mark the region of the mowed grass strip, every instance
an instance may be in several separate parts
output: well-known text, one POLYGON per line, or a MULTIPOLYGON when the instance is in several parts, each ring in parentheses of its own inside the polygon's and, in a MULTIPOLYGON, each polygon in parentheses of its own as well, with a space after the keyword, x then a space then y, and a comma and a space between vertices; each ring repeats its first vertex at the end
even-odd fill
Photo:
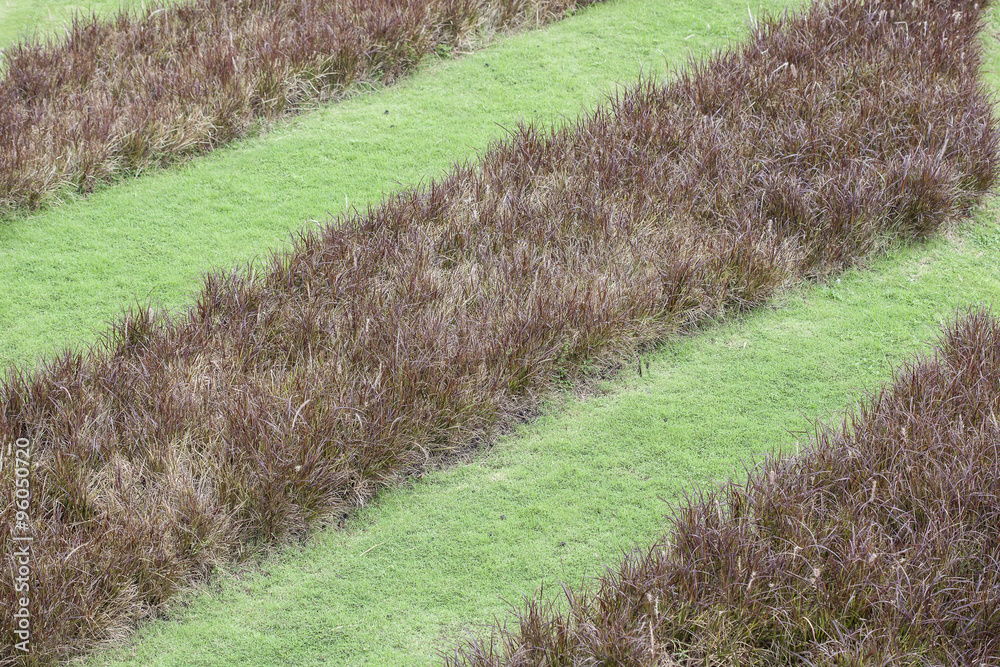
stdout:
MULTIPOLYGON (((839 300, 863 295, 821 341, 842 356, 832 378, 828 355, 805 341, 827 324, 832 314, 820 307, 806 323, 784 310, 767 329, 783 337, 790 326, 800 339, 778 349, 794 366, 794 380, 756 385, 739 382, 733 401, 759 404, 776 397, 775 414, 789 403, 831 425, 797 457, 763 433, 754 440, 770 458, 747 479, 731 470, 723 487, 706 478, 675 504, 656 539, 639 540, 628 553, 606 561, 595 581, 557 591, 536 591, 486 630, 474 632, 446 652, 448 665, 573 664, 593 658, 632 664, 782 664, 807 660, 812 664, 985 664, 997 658, 998 645, 991 591, 996 591, 993 524, 998 500, 991 494, 995 473, 998 332, 996 271, 1000 250, 1000 215, 995 204, 979 215, 979 223, 927 252, 920 248, 908 261, 880 263, 874 270, 810 290, 811 295, 839 300), (946 332, 932 356, 911 357, 871 399, 868 395, 841 420, 813 403, 810 390, 889 363, 900 367, 899 349, 929 352, 913 335, 935 320, 946 332), (945 303, 959 306, 957 323, 946 317, 945 303)), ((989 38, 985 79, 993 91, 1000 87, 1000 48, 989 38)), ((621 439, 620 446, 643 445, 643 438, 624 431, 603 437, 621 439)), ((720 406, 700 413, 739 412, 729 423, 741 424, 744 410, 720 406)), ((856 386, 875 389, 880 371, 856 386)), ((742 456, 741 467, 759 458, 742 456)))
POLYGON ((526 25, 541 25, 587 4, 588 0, 415 0, 403 3, 380 0, 288 0, 280 3, 227 0, 191 0, 147 7, 123 6, 112 19, 78 16, 62 39, 15 43, 3 50, 3 78, 0 82, 0 213, 42 207, 61 191, 90 192, 98 185, 211 150, 255 130, 264 122, 356 90, 391 84, 412 71, 423 58, 436 51, 470 50, 495 34, 526 25))
POLYGON ((495 616, 517 626, 511 611, 544 584, 544 597, 566 608, 560 582, 577 591, 634 548, 644 550, 664 533, 665 519, 684 492, 697 492, 740 473, 744 462, 758 461, 766 452, 794 452, 793 442, 806 443, 816 417, 833 422, 863 392, 891 379, 892 369, 917 352, 923 352, 957 310, 1000 294, 1000 225, 996 208, 989 208, 961 234, 896 251, 863 270, 852 270, 829 282, 788 292, 772 307, 670 343, 644 356, 642 376, 628 367, 614 383, 595 383, 582 398, 571 392, 551 397, 540 417, 468 462, 430 471, 418 482, 381 494, 341 529, 317 532, 304 545, 270 557, 255 572, 220 577, 170 610, 168 617, 145 626, 133 642, 84 661, 90 667, 270 666, 339 664, 385 666, 442 664, 440 653, 452 653, 463 639, 488 637, 495 616))
MULTIPOLYGON (((996 209, 991 207, 960 235, 897 252, 868 271, 850 272, 838 280, 786 296, 778 308, 662 348, 640 379, 631 378, 623 390, 585 402, 569 402, 471 464, 429 474, 416 487, 387 493, 349 525, 354 531, 318 534, 301 553, 290 553, 266 563, 265 572, 202 596, 191 606, 148 628, 137 645, 91 661, 91 665, 285 664, 286 658, 299 664, 433 664, 434 648, 451 649, 448 634, 483 636, 494 613, 508 619, 503 598, 511 601, 543 582, 552 590, 602 573, 598 563, 616 563, 616 549, 644 548, 662 534, 665 499, 677 499, 677 491, 731 476, 743 463, 793 441, 786 429, 811 431, 811 418, 839 413, 854 390, 890 380, 890 368, 926 345, 957 309, 1000 294, 1000 225, 996 209), (498 527, 509 528, 497 541, 482 536, 498 527)), ((998 48, 989 41, 988 81, 996 87, 998 48)))
POLYGON ((45 38, 63 34, 70 26, 74 17, 79 14, 108 17, 124 5, 143 5, 142 0, 130 0, 126 2, 118 0, 5 0, 0 3, 0 49, 4 49, 17 42, 29 39, 45 38))
POLYGON ((456 159, 469 158, 523 118, 549 124, 591 108, 619 82, 634 79, 642 72, 663 74, 666 60, 682 63, 690 50, 720 46, 746 23, 724 3, 622 3, 613 8, 595 7, 574 16, 569 23, 521 35, 506 45, 459 59, 429 61, 410 80, 372 96, 358 96, 278 125, 270 135, 245 140, 188 163, 93 193, 88 198, 0 226, 0 331, 0 365, 29 365, 70 345, 92 342, 125 305, 149 301, 174 309, 191 303, 205 270, 247 262, 288 241, 290 233, 312 220, 378 202, 388 191, 438 175, 456 159))
POLYGON ((283 238, 288 229, 326 207, 337 208, 340 194, 356 184, 351 203, 377 200, 381 192, 404 180, 413 181, 449 163, 451 153, 470 153, 488 137, 500 135, 520 117, 520 108, 530 106, 536 119, 573 114, 602 95, 615 80, 635 78, 641 68, 656 72, 666 52, 681 61, 690 46, 718 45, 727 34, 743 27, 724 6, 712 5, 675 7, 620 2, 605 15, 586 12, 540 36, 528 34, 507 47, 472 56, 466 61, 447 61, 412 83, 377 96, 378 101, 366 107, 363 97, 298 120, 269 138, 248 142, 172 173, 164 172, 117 190, 106 190, 79 204, 28 218, 27 223, 5 227, 19 252, 5 256, 9 289, 4 292, 5 344, 24 359, 55 326, 71 331, 65 338, 92 338, 94 325, 114 312, 131 292, 152 294, 168 304, 181 301, 196 280, 177 267, 232 263, 226 253, 249 255, 283 238), (372 127, 385 131, 372 142, 372 127), (399 122, 400 133, 386 132, 399 122), (260 212, 275 211, 277 220, 260 212), (116 225, 91 225, 92 220, 116 225), (91 311, 79 306, 84 298, 91 311), (330 200, 330 187, 339 193, 330 200))
POLYGON ((585 592, 565 591, 570 610, 554 609, 551 600, 539 595, 486 639, 470 641, 445 662, 450 666, 617 664, 622 665, 843 665, 847 664, 988 665, 1000 656, 1000 617, 997 612, 1000 500, 997 481, 1000 470, 1000 320, 986 308, 972 308, 946 329, 932 353, 908 362, 880 389, 846 414, 841 423, 824 426, 800 454, 769 457, 743 479, 687 497, 673 512, 670 530, 657 541, 617 561, 585 592))
MULTIPOLYGON (((188 577, 305 533, 312 524, 363 505, 378 491, 424 469, 430 458, 456 450, 521 409, 555 378, 574 376, 586 362, 651 342, 698 321, 758 305, 789 280, 839 269, 877 252, 888 240, 926 236, 973 204, 994 179, 995 124, 977 81, 979 8, 847 5, 815 6, 804 16, 762 24, 748 46, 721 55, 669 86, 645 80, 579 121, 549 132, 525 125, 475 163, 459 165, 445 178, 389 198, 382 205, 301 234, 290 252, 276 252, 263 270, 213 272, 194 307, 172 317, 140 307, 116 321, 104 348, 54 358, 39 372, 13 373, 3 388, 0 433, 33 441, 35 512, 30 520, 40 582, 33 606, 42 657, 69 652, 167 601, 188 577), (830 124, 831 135, 813 133, 811 123, 830 124), (851 76, 868 63, 878 63, 866 76, 851 76)), ((5 506, 11 528, 14 506, 12 471, 5 506)))

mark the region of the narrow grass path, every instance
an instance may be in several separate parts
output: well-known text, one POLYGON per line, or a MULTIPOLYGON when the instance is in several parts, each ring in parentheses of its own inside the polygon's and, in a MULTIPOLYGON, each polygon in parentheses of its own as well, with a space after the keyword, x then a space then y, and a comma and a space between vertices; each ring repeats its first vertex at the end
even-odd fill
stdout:
POLYGON ((122 6, 137 7, 152 4, 147 0, 0 0, 0 50, 28 36, 46 36, 60 34, 67 28, 74 16, 78 13, 88 16, 93 12, 100 16, 111 16, 122 6))
MULTIPOLYGON (((958 237, 905 250, 836 282, 794 292, 773 308, 665 347, 654 355, 642 379, 630 373, 590 400, 556 399, 545 416, 473 461, 429 474, 409 487, 385 494, 341 531, 318 533, 304 548, 269 559, 261 572, 226 580, 142 631, 142 642, 92 658, 86 664, 195 665, 431 664, 464 631, 474 632, 542 582, 557 592, 559 580, 575 586, 625 549, 648 543, 662 530, 662 516, 680 491, 739 471, 739 462, 795 440, 786 430, 808 429, 812 417, 834 415, 852 400, 852 390, 889 379, 890 365, 927 346, 939 323, 950 319, 953 309, 1000 294, 1000 210, 992 206, 958 237)), ((103 322, 136 294, 174 306, 185 303, 203 269, 251 258, 280 242, 303 221, 352 204, 363 207, 400 183, 411 183, 439 172, 457 156, 473 154, 521 115, 552 120, 591 105, 615 82, 658 67, 665 56, 678 63, 688 46, 716 45, 745 25, 745 6, 741 4, 619 1, 465 59, 439 62, 397 88, 325 109, 213 156, 0 228, 0 333, 0 361, 25 361, 70 341, 91 340, 103 322)))
MULTIPOLYGON (((560 581, 574 587, 624 550, 649 544, 662 530, 669 503, 683 491, 739 472, 741 462, 808 437, 813 418, 834 418, 857 397, 856 391, 890 379, 892 366, 929 346, 939 326, 953 318, 955 310, 1000 295, 1000 208, 994 202, 951 238, 900 250, 834 282, 794 290, 773 307, 670 344, 653 354, 641 378, 630 370, 586 400, 554 397, 545 415, 469 463, 433 472, 406 488, 387 493, 349 522, 347 530, 319 532, 302 548, 269 559, 259 572, 223 579, 172 612, 169 620, 147 625, 137 643, 88 659, 87 665, 430 665, 465 632, 479 632, 490 620, 542 583, 556 595, 560 581)), ((995 89, 1000 82, 997 44, 991 40, 989 81, 995 89)), ((620 2, 602 11, 612 12, 631 3, 620 2)))
POLYGON ((240 142, 193 162, 101 190, 84 200, 0 225, 0 370, 10 362, 27 363, 63 347, 95 340, 105 323, 129 303, 151 301, 175 308, 188 302, 205 270, 252 260, 287 241, 290 233, 309 221, 355 206, 361 209, 403 184, 413 184, 440 173, 456 160, 471 158, 522 118, 551 122, 574 117, 606 96, 616 83, 634 80, 640 72, 663 73, 666 61, 682 66, 691 50, 702 52, 742 33, 748 18, 746 4, 733 1, 617 0, 588 9, 544 29, 527 33, 465 57, 429 63, 410 78, 376 95, 360 95, 281 124, 272 133, 240 142))
POLYGON ((555 401, 544 416, 470 463, 432 472, 408 488, 386 493, 349 523, 348 531, 322 531, 301 548, 271 558, 259 572, 216 585, 164 620, 145 627, 140 642, 89 661, 87 665, 428 665, 466 631, 477 632, 490 620, 542 583, 556 595, 559 581, 575 587, 630 548, 649 544, 663 529, 663 516, 681 491, 739 472, 741 461, 807 437, 813 417, 832 417, 855 399, 855 388, 872 388, 891 377, 891 367, 916 351, 927 350, 939 325, 951 319, 956 309, 1000 295, 1000 210, 993 207, 956 241, 942 240, 903 250, 877 262, 871 270, 850 272, 837 282, 794 291, 774 307, 666 346, 651 357, 642 377, 629 370, 613 387, 586 400, 567 398, 555 401))

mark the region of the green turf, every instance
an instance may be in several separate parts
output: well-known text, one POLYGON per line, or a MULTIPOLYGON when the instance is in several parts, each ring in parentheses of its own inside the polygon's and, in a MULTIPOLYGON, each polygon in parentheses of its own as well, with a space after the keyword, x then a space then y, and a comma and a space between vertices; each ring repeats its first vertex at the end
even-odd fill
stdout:
MULTIPOLYGON (((814 417, 834 417, 855 399, 855 391, 890 379, 892 365, 929 346, 939 326, 952 318, 956 309, 1000 294, 1000 210, 993 205, 957 235, 895 252, 866 271, 851 271, 836 281, 791 292, 773 307, 669 345, 652 355, 641 379, 632 371, 588 400, 555 398, 546 415, 470 463, 433 472, 409 487, 384 494, 350 523, 349 530, 318 533, 301 551, 288 552, 265 563, 264 572, 222 582, 172 614, 171 620, 146 626, 141 641, 88 662, 93 665, 389 665, 430 664, 463 633, 476 631, 542 583, 556 591, 560 580, 574 587, 632 546, 648 544, 661 531, 668 504, 682 490, 740 471, 740 461, 758 459, 762 452, 805 439, 814 417)), ((998 52, 990 51, 990 65, 995 71, 998 52)))
POLYGON ((849 272, 839 281, 793 292, 775 307, 667 346, 653 356, 641 379, 631 370, 608 392, 585 401, 565 399, 515 437, 505 438, 473 462, 431 473, 408 488, 384 494, 344 530, 319 533, 303 549, 268 560, 261 573, 225 583, 174 614, 173 620, 147 625, 141 642, 88 663, 92 665, 419 665, 435 663, 435 651, 450 647, 454 638, 480 627, 542 582, 556 592, 560 581, 575 586, 632 546, 649 544, 663 527, 662 516, 679 491, 740 470, 740 460, 758 459, 763 451, 803 440, 814 416, 834 416, 854 399, 853 390, 890 379, 892 365, 929 345, 940 324, 952 319, 955 309, 1000 293, 1000 231, 995 207, 958 243, 941 240, 899 252, 876 263, 872 271, 849 272))
MULTIPOLYGON (((290 551, 265 563, 264 572, 223 583, 142 631, 142 642, 89 660, 92 665, 201 665, 428 664, 466 630, 474 632, 540 583, 577 585, 620 552, 657 536, 670 500, 682 489, 738 471, 739 461, 796 439, 787 432, 808 429, 811 417, 834 415, 852 400, 852 391, 890 378, 890 365, 927 346, 938 324, 949 319, 955 308, 986 299, 1000 290, 1000 212, 994 206, 958 238, 900 251, 865 272, 850 272, 839 281, 794 292, 773 308, 667 346, 653 356, 642 379, 630 373, 588 401, 556 398, 545 416, 471 462, 431 473, 407 488, 383 494, 344 531, 320 532, 300 551, 290 551)), ((544 119, 576 114, 581 103, 592 104, 610 85, 660 61, 660 50, 678 62, 685 47, 740 33, 746 17, 746 4, 715 1, 708 10, 685 3, 621 0, 463 60, 438 63, 399 87, 302 118, 286 128, 171 172, 151 176, 0 230, 0 259, 6 284, 23 283, 0 303, 0 331, 26 319, 14 344, 3 340, 0 356, 22 360, 67 340, 84 339, 134 292, 176 305, 184 301, 203 267, 248 258, 283 239, 300 221, 341 209, 345 197, 360 208, 397 183, 410 183, 437 172, 457 156, 472 154, 521 114, 544 119)))
POLYGON ((574 117, 607 95, 616 82, 633 80, 640 72, 663 72, 666 60, 682 66, 691 50, 724 44, 727 38, 742 33, 748 19, 746 4, 730 0, 698 3, 618 0, 589 9, 546 29, 527 33, 494 48, 457 59, 427 63, 415 76, 376 95, 362 95, 297 118, 265 136, 244 141, 177 168, 146 175, 53 210, 0 225, 0 332, 0 368, 10 362, 26 363, 69 344, 95 340, 107 321, 129 302, 150 300, 174 307, 189 301, 205 269, 247 261, 287 241, 290 232, 308 221, 355 206, 362 209, 392 189, 439 174, 455 160, 473 156, 523 117, 548 122, 574 117))
POLYGON ((112 16, 120 7, 144 7, 152 4, 147 0, 0 0, 0 50, 27 37, 40 37, 45 38, 63 33, 76 15, 89 16, 94 13, 101 17, 112 16))

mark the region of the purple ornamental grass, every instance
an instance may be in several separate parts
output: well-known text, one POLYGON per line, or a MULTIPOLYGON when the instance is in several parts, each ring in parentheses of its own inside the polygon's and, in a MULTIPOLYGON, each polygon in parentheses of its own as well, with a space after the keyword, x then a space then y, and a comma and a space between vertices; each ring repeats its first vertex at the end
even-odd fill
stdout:
MULTIPOLYGON (((423 187, 401 190, 366 211, 329 220, 321 229, 302 230, 289 250, 275 251, 264 269, 239 268, 207 274, 195 305, 174 316, 141 305, 122 312, 98 347, 51 356, 38 368, 11 368, 0 386, 0 442, 31 442, 32 664, 46 664, 126 635, 137 622, 162 610, 179 588, 225 564, 235 563, 341 517, 441 457, 461 450, 515 416, 555 379, 577 377, 589 361, 619 358, 693 326, 762 304, 784 286, 860 263, 890 245, 925 237, 969 211, 995 183, 998 139, 992 103, 980 81, 982 6, 964 1, 840 0, 759 24, 747 43, 700 62, 669 82, 642 80, 571 124, 549 130, 526 124, 482 155, 423 187)), ((16 529, 14 471, 0 468, 0 530, 8 544, 16 529)), ((19 601, 12 577, 0 577, 0 603, 12 610, 19 601)), ((741 642, 736 616, 691 616, 733 626, 741 642)), ((787 630, 762 619, 751 627, 778 636, 787 630)), ((1 615, 0 635, 14 637, 11 616, 1 615)))

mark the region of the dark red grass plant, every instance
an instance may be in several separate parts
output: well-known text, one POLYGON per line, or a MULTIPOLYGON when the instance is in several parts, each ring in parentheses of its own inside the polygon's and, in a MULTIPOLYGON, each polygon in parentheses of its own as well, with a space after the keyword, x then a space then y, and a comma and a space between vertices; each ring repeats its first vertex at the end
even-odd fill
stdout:
MULTIPOLYGON (((700 63, 671 83, 641 82, 572 125, 551 130, 522 126, 480 158, 421 188, 399 192, 378 206, 300 233, 290 251, 273 254, 268 267, 208 274, 195 307, 174 316, 135 307, 116 320, 103 346, 50 358, 36 370, 11 369, 0 389, 0 444, 24 437, 31 443, 32 657, 39 664, 121 636, 137 620, 162 608, 181 586, 223 564, 233 563, 364 504, 378 491, 422 470, 429 459, 463 447, 510 417, 555 378, 576 376, 588 360, 621 356, 698 323, 758 305, 784 284, 861 261, 888 244, 925 236, 972 207, 995 181, 998 137, 990 103, 979 82, 981 9, 973 3, 840 0, 785 19, 763 21, 747 45, 700 63)), ((0 468, 0 529, 9 545, 15 513, 12 466, 0 468)), ((0 578, 0 603, 12 610, 18 598, 10 571, 0 578)), ((7 640, 15 629, 10 614, 1 614, 0 633, 7 640)))
POLYGON ((469 640, 445 660, 449 666, 582 665, 686 666, 817 665, 995 665, 1000 657, 1000 322, 985 309, 974 309, 947 330, 936 353, 898 370, 893 381, 847 415, 838 431, 820 428, 816 440, 799 456, 769 457, 741 481, 691 496, 675 511, 668 536, 648 550, 633 552, 608 569, 592 590, 577 594, 567 590, 568 611, 558 611, 541 595, 529 600, 512 626, 496 625, 490 640, 469 640))
POLYGON ((97 184, 213 149, 249 132, 261 122, 361 87, 393 83, 436 49, 466 49, 492 33, 557 18, 592 0, 233 0, 185 0, 180 3, 120 11, 113 21, 77 17, 65 38, 57 42, 23 42, 3 51, 5 78, 0 84, 0 214, 23 208, 35 208, 67 189, 87 193, 97 184))

